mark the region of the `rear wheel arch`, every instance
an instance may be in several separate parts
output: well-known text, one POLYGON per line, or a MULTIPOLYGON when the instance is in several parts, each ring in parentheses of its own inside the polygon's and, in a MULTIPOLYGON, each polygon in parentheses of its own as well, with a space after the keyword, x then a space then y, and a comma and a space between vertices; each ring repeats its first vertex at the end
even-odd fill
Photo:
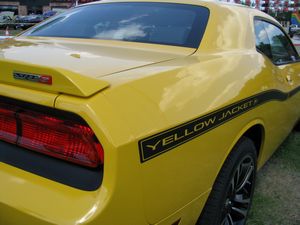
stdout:
POLYGON ((265 130, 263 125, 261 124, 255 124, 249 128, 243 133, 242 137, 246 137, 253 141, 253 142, 255 146, 257 155, 257 159, 259 159, 261 151, 263 146, 265 134, 265 130))
MULTIPOLYGON (((249 123, 241 130, 232 143, 232 145, 229 149, 225 157, 223 164, 221 165, 216 179, 218 179, 218 178, 222 172, 226 163, 231 156, 233 154, 237 154, 233 152, 235 152, 238 150, 241 143, 247 141, 247 142, 251 142, 254 149, 255 149, 256 161, 256 165, 260 164, 259 163, 260 155, 261 155, 264 143, 265 135, 265 130, 263 121, 257 119, 249 123)), ((202 212, 199 219, 204 215, 203 212, 202 212)), ((200 220, 198 220, 198 223, 201 224, 200 220)), ((209 197, 208 200, 206 201, 209 201, 209 197)))
POLYGON ((264 144, 265 136, 265 129, 264 124, 262 120, 256 119, 245 125, 236 136, 234 140, 231 143, 224 157, 223 162, 220 166, 219 171, 218 169, 219 173, 221 169, 226 160, 237 144, 243 137, 249 138, 254 144, 256 149, 257 161, 258 165, 260 165, 260 158, 262 154, 264 144))
POLYGON ((227 157, 212 187, 210 194, 197 222, 197 225, 212 225, 239 224, 244 225, 248 215, 254 190, 255 180, 257 165, 257 159, 255 143, 249 138, 243 135, 237 142, 227 157), (245 168, 243 172, 237 172, 238 168, 245 168), (245 167, 244 165, 249 165, 249 167, 245 167), (234 218, 233 215, 237 215, 234 218))

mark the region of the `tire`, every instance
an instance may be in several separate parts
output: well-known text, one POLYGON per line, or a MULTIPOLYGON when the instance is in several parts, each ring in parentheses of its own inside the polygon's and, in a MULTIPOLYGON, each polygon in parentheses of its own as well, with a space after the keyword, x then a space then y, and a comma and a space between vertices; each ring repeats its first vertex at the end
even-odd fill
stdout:
POLYGON ((299 121, 294 128, 294 131, 299 132, 300 132, 300 121, 299 121))
POLYGON ((254 190, 257 165, 257 157, 255 145, 251 139, 244 137, 242 137, 230 153, 216 179, 209 197, 196 225, 244 225, 246 221, 251 204, 254 190))

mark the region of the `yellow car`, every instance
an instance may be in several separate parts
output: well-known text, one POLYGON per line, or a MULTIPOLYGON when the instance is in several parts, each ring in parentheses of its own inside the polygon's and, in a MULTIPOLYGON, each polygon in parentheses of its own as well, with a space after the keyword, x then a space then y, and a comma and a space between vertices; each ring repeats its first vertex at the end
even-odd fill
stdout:
POLYGON ((26 31, 17 37, 3 41, 0 48, 0 225, 44 225, 48 224, 69 225, 81 224, 96 225, 193 225, 245 225, 252 198, 256 172, 266 161, 298 122, 300 115, 300 69, 299 56, 290 40, 277 21, 265 14, 250 8, 211 1, 189 0, 108 0, 80 6, 52 18, 26 31))

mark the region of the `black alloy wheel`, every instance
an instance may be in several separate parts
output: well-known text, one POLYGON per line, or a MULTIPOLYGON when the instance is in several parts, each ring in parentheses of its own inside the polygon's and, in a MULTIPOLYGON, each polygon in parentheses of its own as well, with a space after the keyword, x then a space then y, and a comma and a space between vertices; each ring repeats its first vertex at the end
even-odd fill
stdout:
POLYGON ((256 170, 257 166, 256 163, 257 159, 255 146, 252 140, 246 137, 242 137, 227 158, 213 186, 211 193, 201 214, 197 223, 197 225, 245 225, 250 208, 255 184, 256 170))
POLYGON ((230 182, 229 190, 228 190, 225 202, 223 206, 222 214, 221 225, 239 225, 245 224, 246 218, 248 212, 250 207, 251 197, 252 192, 254 183, 255 171, 254 161, 252 157, 246 155, 242 160, 237 167, 232 178, 230 182))

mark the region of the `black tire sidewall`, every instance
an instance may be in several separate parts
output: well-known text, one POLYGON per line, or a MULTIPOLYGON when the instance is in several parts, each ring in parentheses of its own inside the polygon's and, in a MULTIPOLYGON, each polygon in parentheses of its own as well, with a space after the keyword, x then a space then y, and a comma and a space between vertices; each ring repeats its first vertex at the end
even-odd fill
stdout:
POLYGON ((295 126, 294 129, 294 131, 299 132, 300 132, 300 119, 295 126))

